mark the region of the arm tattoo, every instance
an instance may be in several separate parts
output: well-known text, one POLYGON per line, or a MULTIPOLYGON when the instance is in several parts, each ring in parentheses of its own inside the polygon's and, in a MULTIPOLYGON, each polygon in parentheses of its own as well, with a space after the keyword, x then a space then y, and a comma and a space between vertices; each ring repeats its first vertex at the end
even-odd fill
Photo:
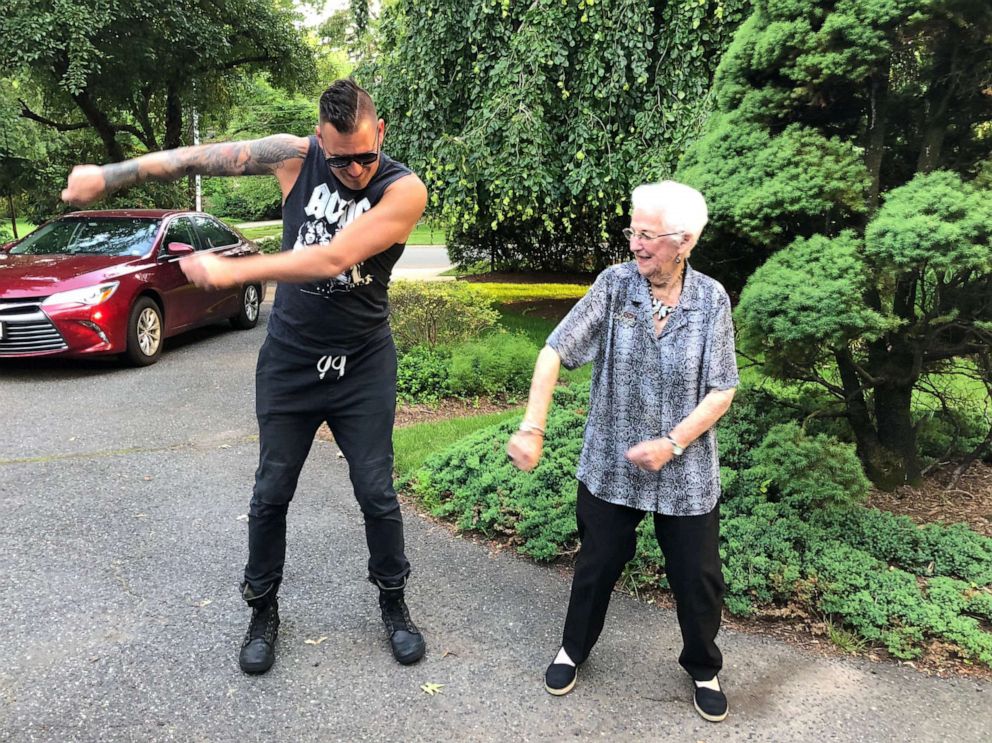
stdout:
POLYGON ((282 134, 255 140, 187 147, 152 154, 143 158, 107 165, 103 167, 108 192, 148 180, 171 181, 187 175, 229 176, 271 174, 284 165, 285 160, 304 159, 307 147, 299 144, 308 140, 282 134))
POLYGON ((123 187, 140 181, 138 163, 134 160, 111 164, 103 166, 103 173, 105 178, 106 190, 108 194, 118 190, 123 187))

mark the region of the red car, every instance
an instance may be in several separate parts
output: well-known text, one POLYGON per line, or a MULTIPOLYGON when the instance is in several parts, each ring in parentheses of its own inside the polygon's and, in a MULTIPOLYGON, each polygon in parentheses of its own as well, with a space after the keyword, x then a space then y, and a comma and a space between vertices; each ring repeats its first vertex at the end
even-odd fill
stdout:
POLYGON ((165 338, 216 320, 229 320, 235 328, 248 329, 257 325, 265 284, 247 284, 235 289, 203 290, 189 283, 178 264, 179 257, 203 250, 234 256, 258 253, 258 247, 214 217, 202 213, 170 210, 77 211, 46 223, 22 239, 0 247, 0 357, 81 356, 121 354, 134 365, 149 365, 159 358, 165 338))

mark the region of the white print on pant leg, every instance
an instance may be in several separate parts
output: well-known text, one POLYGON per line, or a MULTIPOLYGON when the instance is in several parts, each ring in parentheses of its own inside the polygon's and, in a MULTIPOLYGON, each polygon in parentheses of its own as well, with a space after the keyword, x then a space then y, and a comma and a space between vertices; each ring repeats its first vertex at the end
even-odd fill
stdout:
POLYGON ((347 357, 344 354, 339 356, 323 356, 317 363, 317 369, 319 373, 319 379, 323 380, 328 370, 333 370, 338 372, 337 378, 339 379, 344 375, 347 357))

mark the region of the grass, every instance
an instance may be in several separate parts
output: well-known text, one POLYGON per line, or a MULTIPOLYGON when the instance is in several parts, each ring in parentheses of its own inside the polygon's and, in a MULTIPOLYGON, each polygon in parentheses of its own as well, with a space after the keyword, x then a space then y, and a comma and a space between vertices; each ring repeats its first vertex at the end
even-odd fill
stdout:
POLYGON ((405 243, 409 245, 445 245, 446 237, 444 231, 431 223, 422 221, 415 228, 405 243))
MULTIPOLYGON (((16 219, 17 235, 18 239, 23 238, 24 237, 35 229, 37 225, 28 221, 21 219, 16 219)), ((9 217, 5 217, 2 221, 3 226, 7 228, 11 228, 11 222, 9 217)))
MULTIPOLYGON (((528 313, 515 310, 512 305, 501 305, 497 307, 500 314, 499 325, 508 331, 525 335, 533 342, 537 349, 542 348, 551 332, 558 323, 554 320, 536 316, 528 313)), ((560 381, 564 383, 576 383, 587 384, 591 378, 592 364, 587 364, 575 370, 568 370, 562 367, 560 373, 560 381)))
POLYGON ((481 428, 521 415, 521 408, 515 408, 506 411, 418 424, 394 430, 393 440, 394 446, 394 468, 400 481, 404 480, 413 474, 429 456, 451 445, 460 439, 481 428))
POLYGON ((281 237, 282 233, 282 223, 277 225, 262 227, 253 227, 240 230, 247 238, 252 240, 261 238, 274 236, 281 237))

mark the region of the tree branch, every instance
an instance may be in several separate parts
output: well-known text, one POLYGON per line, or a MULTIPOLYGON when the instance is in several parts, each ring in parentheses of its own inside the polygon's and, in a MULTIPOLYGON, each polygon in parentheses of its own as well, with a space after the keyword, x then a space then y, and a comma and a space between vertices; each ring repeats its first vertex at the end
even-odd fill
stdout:
POLYGON ((32 111, 23 99, 18 99, 21 109, 20 116, 37 122, 55 129, 59 131, 70 131, 90 128, 89 122, 83 122, 71 124, 63 124, 44 117, 32 111))

